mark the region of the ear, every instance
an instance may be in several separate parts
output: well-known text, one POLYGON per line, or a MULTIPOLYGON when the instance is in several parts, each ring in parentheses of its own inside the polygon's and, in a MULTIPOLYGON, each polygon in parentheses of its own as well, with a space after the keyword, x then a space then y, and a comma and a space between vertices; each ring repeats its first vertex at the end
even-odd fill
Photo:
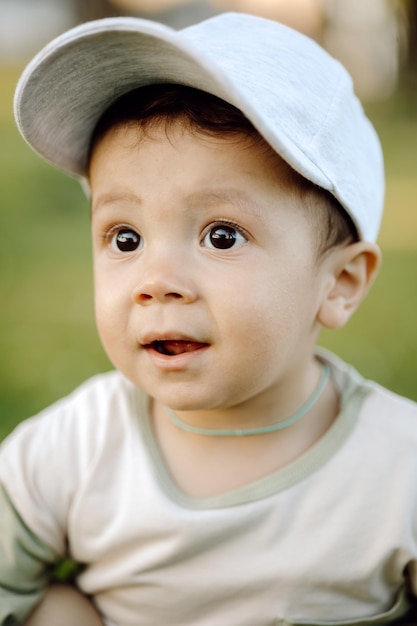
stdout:
POLYGON ((326 261, 330 275, 329 287, 323 298, 317 318, 320 324, 326 328, 339 328, 345 325, 366 296, 376 276, 381 262, 381 253, 379 248, 376 244, 368 242, 357 242, 334 250, 326 261))

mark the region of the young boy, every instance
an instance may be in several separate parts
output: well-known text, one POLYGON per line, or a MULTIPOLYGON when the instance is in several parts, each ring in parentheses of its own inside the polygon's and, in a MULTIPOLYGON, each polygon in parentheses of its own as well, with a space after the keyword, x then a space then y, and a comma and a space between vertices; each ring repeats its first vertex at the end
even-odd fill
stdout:
POLYGON ((54 41, 27 67, 16 92, 16 117, 23 136, 44 158, 83 181, 91 196, 96 315, 101 340, 116 369, 86 382, 74 393, 18 427, 1 448, 0 624, 19 624, 34 610, 28 624, 207 625, 241 626, 412 623, 411 608, 417 585, 417 407, 368 381, 333 355, 316 349, 320 329, 342 327, 362 302, 378 270, 380 255, 376 240, 383 204, 383 168, 379 142, 352 91, 351 81, 343 68, 312 41, 282 25, 246 15, 225 14, 176 33, 161 25, 125 17, 84 24, 54 41), (67 555, 80 565, 75 588, 50 585, 53 565, 67 555))

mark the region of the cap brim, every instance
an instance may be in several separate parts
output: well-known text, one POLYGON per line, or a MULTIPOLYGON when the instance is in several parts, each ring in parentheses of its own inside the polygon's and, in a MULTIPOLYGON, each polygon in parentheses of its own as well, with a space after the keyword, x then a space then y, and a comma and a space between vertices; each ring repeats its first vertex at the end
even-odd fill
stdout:
POLYGON ((53 165, 76 177, 86 177, 91 136, 100 117, 109 106, 123 94, 142 86, 154 83, 173 83, 191 86, 218 96, 241 110, 265 139, 292 167, 317 184, 327 189, 331 184, 323 173, 285 133, 281 135, 275 121, 267 117, 256 102, 256 87, 239 80, 233 80, 223 57, 227 54, 227 39, 223 43, 224 47, 217 58, 205 44, 203 31, 200 37, 187 39, 187 29, 176 31, 164 25, 146 20, 126 17, 105 19, 86 23, 67 32, 53 41, 36 56, 23 73, 17 87, 15 97, 15 116, 20 132, 32 148, 53 165))
POLYGON ((144 20, 129 18, 109 19, 85 24, 64 34, 49 45, 28 65, 17 86, 15 97, 15 116, 20 131, 29 144, 45 158, 56 166, 73 175, 82 177, 86 175, 88 152, 91 135, 99 118, 109 105, 124 93, 144 85, 163 82, 190 85, 212 93, 226 99, 231 99, 227 87, 218 76, 214 76, 209 67, 205 67, 201 54, 196 58, 194 51, 178 38, 176 31, 162 25, 144 20))
POLYGON ((243 14, 223 14, 178 32, 161 24, 136 18, 110 18, 82 24, 52 41, 27 67, 18 84, 15 97, 15 115, 19 129, 30 146, 49 162, 72 175, 84 179, 87 175, 90 140, 97 122, 106 109, 123 94, 142 86, 157 83, 174 83, 192 86, 217 96, 239 108, 276 152, 303 176, 334 195, 350 214, 362 236, 373 239, 376 235, 382 210, 383 188, 383 167, 379 142, 352 90, 351 79, 342 67, 313 41, 282 25, 243 14))

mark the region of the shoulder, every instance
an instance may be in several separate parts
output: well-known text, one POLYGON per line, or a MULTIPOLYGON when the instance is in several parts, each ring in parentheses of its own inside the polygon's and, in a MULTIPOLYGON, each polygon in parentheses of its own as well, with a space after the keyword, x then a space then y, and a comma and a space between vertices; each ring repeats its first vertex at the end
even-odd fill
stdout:
POLYGON ((51 459, 63 454, 63 458, 74 452, 78 461, 90 459, 94 452, 104 444, 104 440, 116 436, 118 431, 134 427, 137 419, 136 400, 136 391, 132 383, 116 370, 92 377, 67 396, 59 400, 36 415, 23 421, 6 439, 0 447, 1 456, 14 452, 27 459, 37 455, 39 450, 43 451, 42 458, 49 454, 51 459))
POLYGON ((410 435, 413 431, 417 434, 417 403, 412 400, 399 395, 371 380, 365 379, 356 369, 328 351, 320 349, 317 356, 328 364, 331 368, 333 380, 340 391, 342 409, 347 407, 354 408, 361 423, 374 424, 377 429, 385 433, 410 435))
POLYGON ((372 381, 365 381, 369 392, 363 406, 363 414, 377 421, 380 426, 388 429, 387 433, 394 432, 398 432, 407 437, 413 433, 417 436, 417 403, 409 399, 399 395, 391 391, 372 381))
POLYGON ((119 371, 112 371, 99 374, 87 380, 65 397, 61 398, 43 410, 38 414, 24 421, 18 428, 25 427, 26 424, 39 424, 45 422, 62 422, 68 421, 79 422, 87 425, 92 418, 96 421, 105 418, 115 407, 120 408, 129 404, 133 394, 133 386, 119 371))
POLYGON ((115 370, 93 376, 84 382, 68 395, 56 402, 38 415, 41 416, 52 411, 61 411, 72 407, 79 409, 85 407, 93 407, 100 410, 105 410, 108 406, 109 401, 116 402, 121 402, 132 393, 133 385, 119 371, 115 370))
POLYGON ((109 460, 122 458, 128 441, 137 438, 138 430, 138 390, 118 372, 114 371, 96 376, 88 380, 66 397, 53 404, 37 415, 22 422, 0 446, 0 484, 4 485, 15 508, 31 529, 44 541, 61 549, 63 544, 61 529, 66 527, 67 519, 76 494, 85 489, 95 468, 109 466, 109 460))

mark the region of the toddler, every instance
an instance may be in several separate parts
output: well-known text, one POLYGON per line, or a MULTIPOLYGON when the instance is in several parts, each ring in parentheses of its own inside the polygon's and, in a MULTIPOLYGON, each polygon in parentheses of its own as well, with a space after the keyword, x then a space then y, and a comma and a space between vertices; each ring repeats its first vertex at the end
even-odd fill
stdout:
POLYGON ((337 357, 316 347, 322 328, 342 328, 362 302, 377 273, 381 256, 376 240, 382 214, 384 179, 380 144, 355 95, 347 72, 312 40, 280 24, 247 15, 224 14, 177 32, 157 23, 131 18, 114 18, 83 24, 53 41, 28 66, 17 87, 15 107, 17 123, 26 141, 44 158, 81 181, 90 195, 96 315, 101 340, 115 370, 95 377, 39 415, 24 422, 3 442, 0 452, 0 625, 29 624, 148 626, 244 626, 411 623, 417 580, 417 405, 367 380, 337 357), (77 565, 74 586, 52 584, 53 567, 67 557, 77 565))

